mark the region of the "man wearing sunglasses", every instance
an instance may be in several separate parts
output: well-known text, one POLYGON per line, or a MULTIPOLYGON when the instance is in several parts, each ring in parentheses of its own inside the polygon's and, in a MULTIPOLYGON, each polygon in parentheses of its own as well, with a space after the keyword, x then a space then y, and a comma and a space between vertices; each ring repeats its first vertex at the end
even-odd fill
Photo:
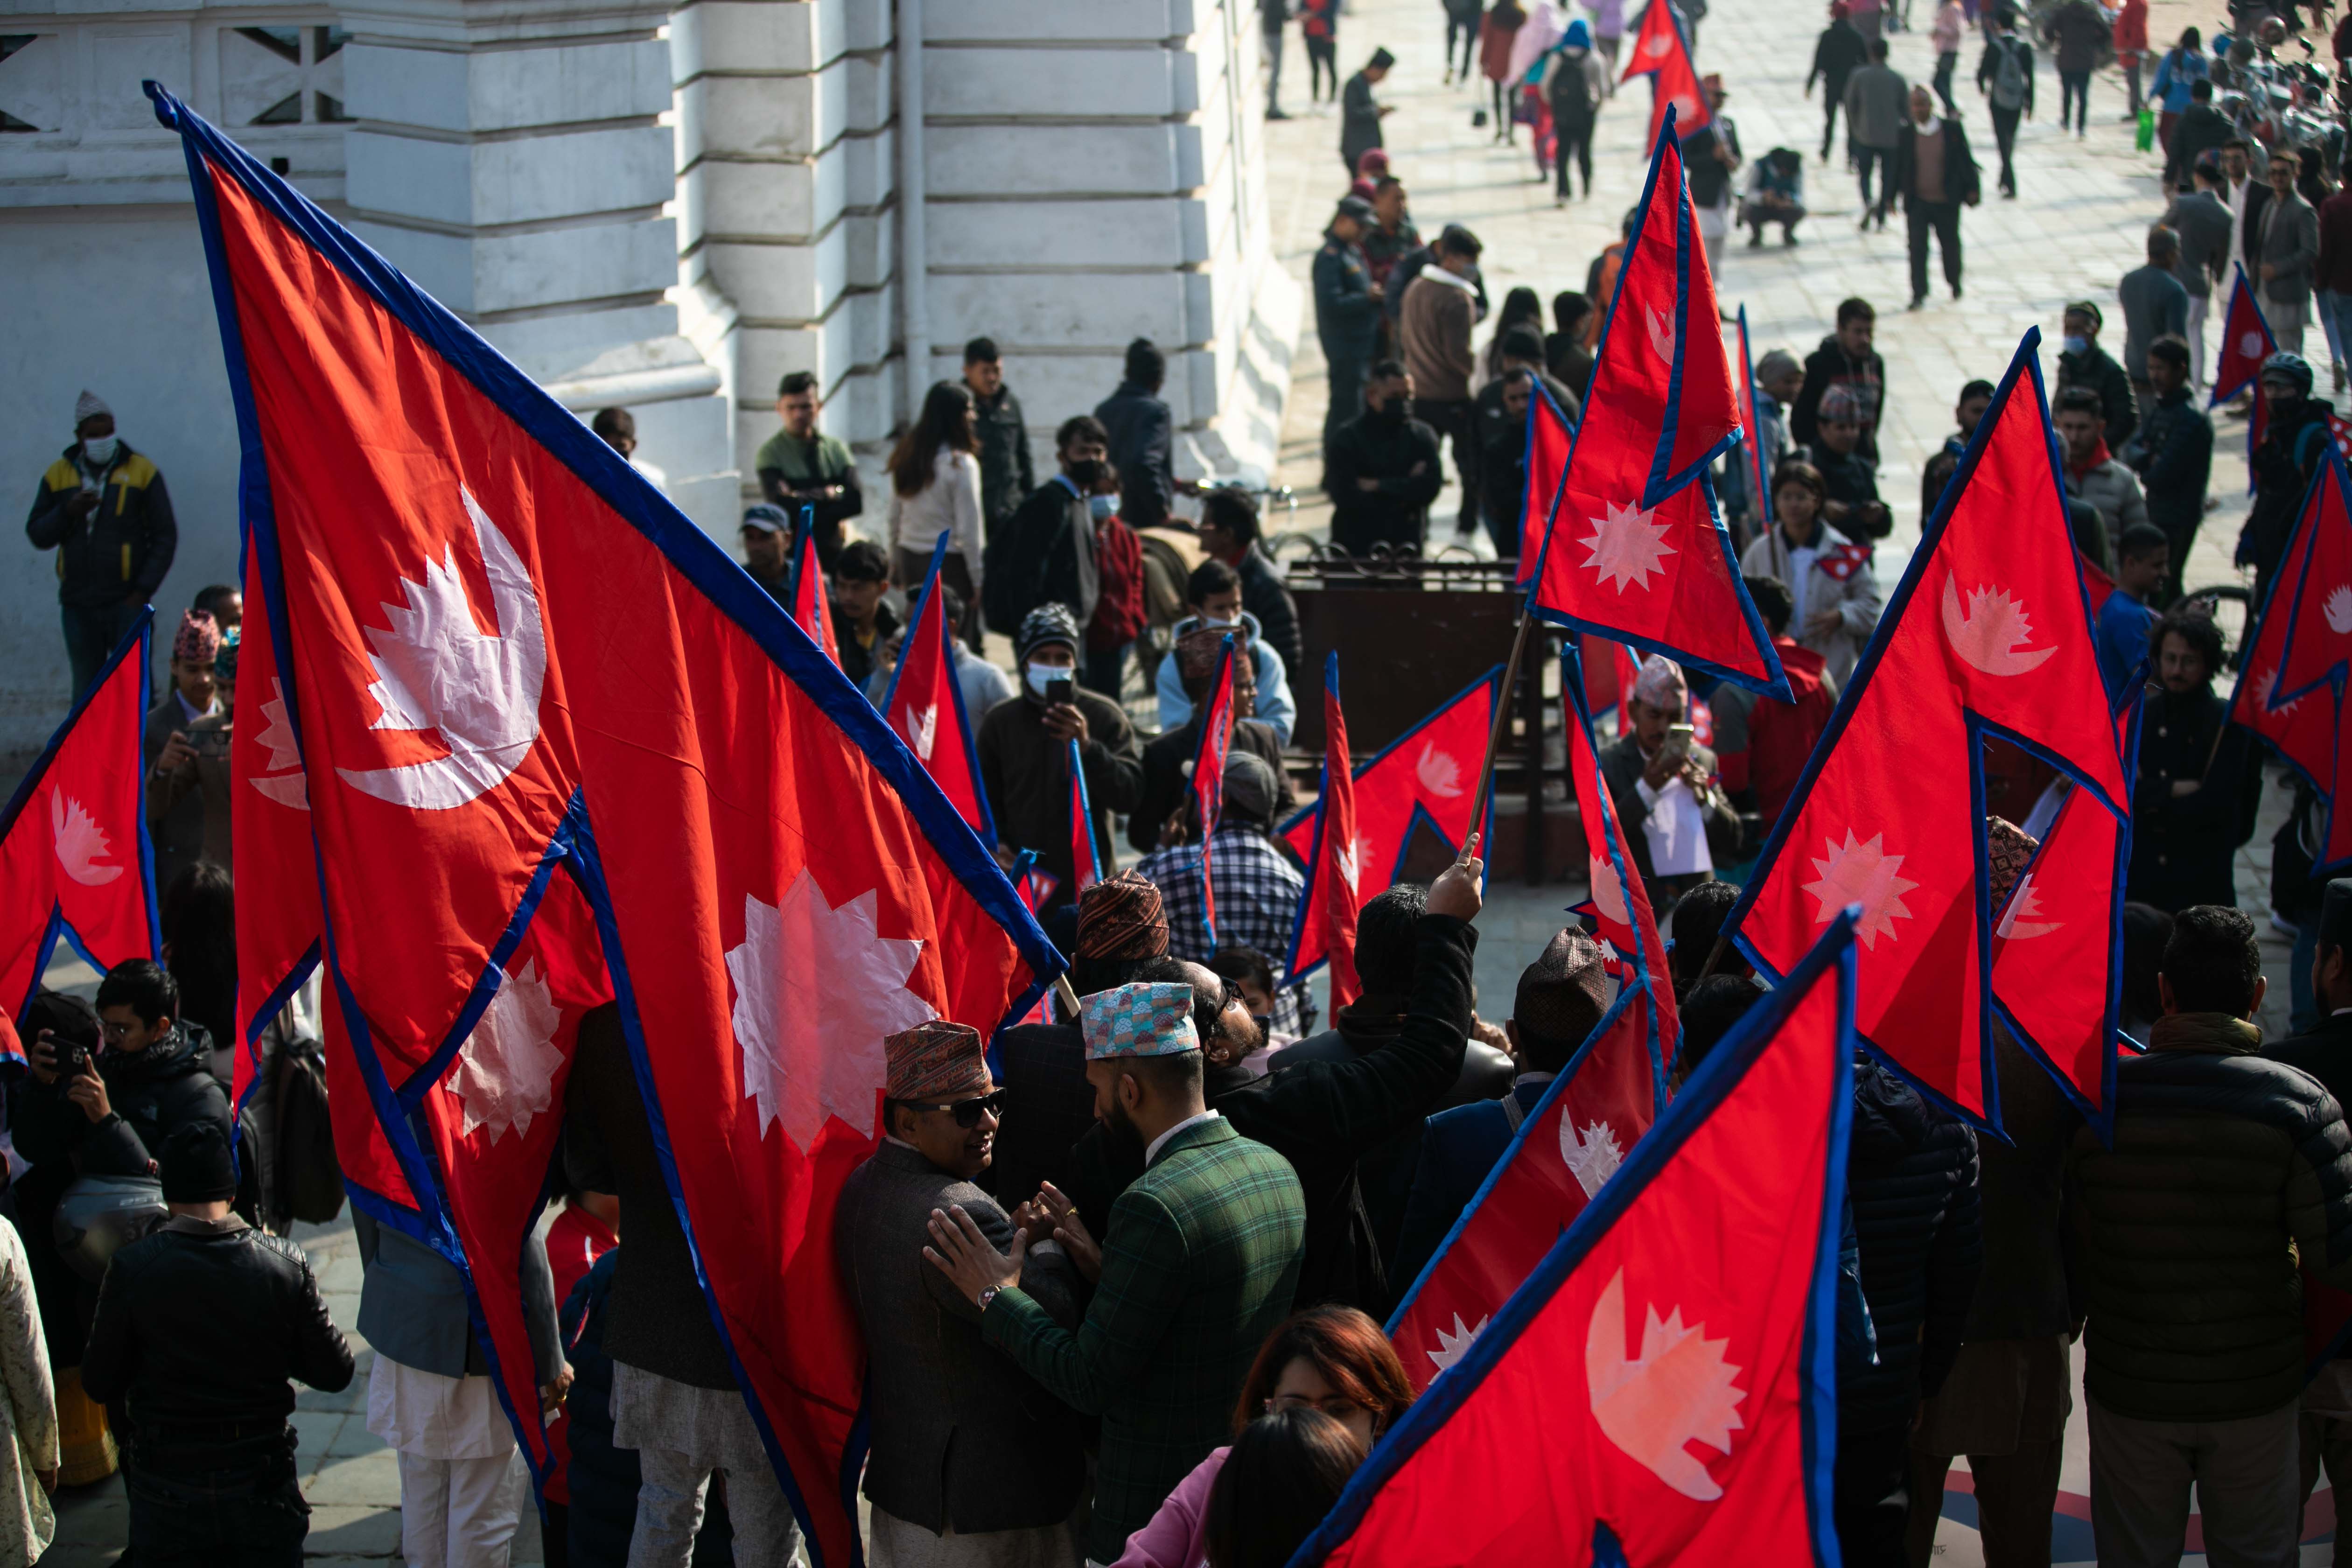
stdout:
MULTIPOLYGON (((921 1255, 932 1211, 959 1206, 999 1250, 1011 1247, 1013 1221, 973 1181, 991 1164, 1006 1092, 992 1080, 979 1032, 941 1019, 886 1038, 885 1142, 846 1182, 835 1217, 835 1249, 869 1346, 870 1453, 863 1489, 873 1506, 873 1552, 877 1563, 1071 1562, 1076 1546, 1067 1523, 1085 1478, 1080 1430, 1074 1412, 1038 1388, 1010 1358, 982 1343, 980 1310, 921 1255)), ((1068 1257, 1050 1241, 1030 1249, 1019 1270, 1020 1286, 1055 1323, 1076 1326, 1075 1276, 1068 1257)))

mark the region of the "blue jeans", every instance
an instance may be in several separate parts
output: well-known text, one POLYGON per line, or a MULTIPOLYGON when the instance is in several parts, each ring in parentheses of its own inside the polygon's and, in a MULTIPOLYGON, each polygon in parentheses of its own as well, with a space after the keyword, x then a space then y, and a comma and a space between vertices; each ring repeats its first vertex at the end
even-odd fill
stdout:
POLYGON ((142 606, 133 603, 97 606, 60 605, 61 621, 71 673, 71 699, 78 699, 96 679, 101 667, 131 628, 142 606))
POLYGON ((148 1568, 300 1568, 310 1514, 289 1462, 258 1472, 250 1468, 198 1472, 160 1472, 142 1463, 130 1467, 125 1483, 129 1504, 129 1558, 148 1568))
POLYGON ((2297 1035, 2312 1032, 2319 1026, 2321 1017, 2312 982, 2320 927, 2317 912, 2297 925, 2298 935, 2292 950, 2289 981, 2289 1028, 2297 1035))
POLYGON ((2352 293, 2318 289, 2314 293, 2314 309, 2325 333, 2332 364, 2341 364, 2347 362, 2346 344, 2352 340, 2352 293))

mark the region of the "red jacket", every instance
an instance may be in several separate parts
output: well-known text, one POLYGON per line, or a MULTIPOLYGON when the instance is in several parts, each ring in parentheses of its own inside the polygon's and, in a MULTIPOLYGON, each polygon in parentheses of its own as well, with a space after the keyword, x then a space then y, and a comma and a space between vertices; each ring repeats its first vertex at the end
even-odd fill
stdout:
POLYGON ((2142 55, 2148 50, 2147 16, 2147 0, 2125 0, 2113 24, 2113 44, 2118 55, 2142 55))
POLYGON ((1095 611, 1085 633, 1089 650, 1105 651, 1126 646, 1139 635, 1145 625, 1142 564, 1139 536, 1117 516, 1105 521, 1097 529, 1094 546, 1099 591, 1095 611))

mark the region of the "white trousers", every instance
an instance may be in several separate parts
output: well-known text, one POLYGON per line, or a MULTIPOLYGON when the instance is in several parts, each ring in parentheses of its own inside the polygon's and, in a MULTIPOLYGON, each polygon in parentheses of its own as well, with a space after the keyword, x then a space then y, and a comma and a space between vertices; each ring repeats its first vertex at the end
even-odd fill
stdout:
POLYGON ((498 1458, 436 1459, 401 1451, 398 1458, 402 1496, 403 1553, 407 1568, 507 1568, 520 1517, 526 1472, 512 1449, 498 1458))

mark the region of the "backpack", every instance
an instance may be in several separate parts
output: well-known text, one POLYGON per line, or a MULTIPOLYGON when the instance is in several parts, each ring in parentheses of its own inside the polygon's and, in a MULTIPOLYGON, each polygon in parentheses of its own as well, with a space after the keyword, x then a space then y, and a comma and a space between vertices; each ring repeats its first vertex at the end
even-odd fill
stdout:
POLYGON ((2014 39, 2000 39, 1997 44, 2000 53, 1990 89, 1992 104, 2004 110, 2021 109, 2026 100, 2029 86, 2027 76, 2020 58, 2020 47, 2014 39))
POLYGON ((344 1193, 330 1117, 328 1087, 321 1047, 313 1039, 299 1037, 287 1041, 274 1061, 271 1104, 276 1124, 277 1206, 296 1220, 320 1225, 334 1219, 342 1208, 344 1193))

